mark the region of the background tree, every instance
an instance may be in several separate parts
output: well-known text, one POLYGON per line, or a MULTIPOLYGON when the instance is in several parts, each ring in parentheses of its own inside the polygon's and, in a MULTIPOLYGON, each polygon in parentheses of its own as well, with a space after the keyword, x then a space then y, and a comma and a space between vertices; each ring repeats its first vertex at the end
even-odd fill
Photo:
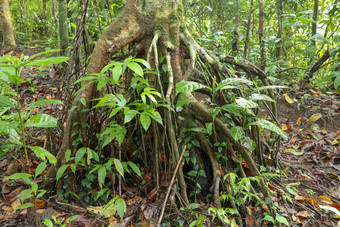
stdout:
POLYGON ((0 3, 0 22, 2 38, 2 45, 0 53, 2 54, 7 52, 11 50, 16 46, 16 42, 15 42, 12 24, 10 13, 9 3, 8 0, 1 0, 0 3))

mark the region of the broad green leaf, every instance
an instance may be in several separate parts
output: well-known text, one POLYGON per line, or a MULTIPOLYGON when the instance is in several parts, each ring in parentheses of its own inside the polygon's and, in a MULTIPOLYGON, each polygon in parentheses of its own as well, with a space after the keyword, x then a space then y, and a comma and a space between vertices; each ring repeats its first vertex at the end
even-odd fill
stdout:
POLYGON ((327 212, 334 213, 332 216, 335 216, 333 217, 339 219, 340 217, 340 211, 334 207, 333 207, 326 205, 319 205, 319 207, 327 212))
POLYGON ((45 149, 41 147, 37 146, 30 146, 29 148, 34 152, 36 156, 44 160, 45 160, 46 157, 48 159, 50 163, 55 164, 57 160, 56 159, 54 155, 53 155, 45 149))
POLYGON ((268 96, 263 94, 255 94, 257 93, 253 94, 248 98, 252 101, 256 101, 263 100, 273 102, 275 102, 275 100, 268 96))
POLYGON ((154 120, 158 122, 159 124, 163 125, 162 118, 159 112, 154 109, 150 110, 143 112, 145 113, 149 116, 154 120))
POLYGON ((87 154, 87 148, 81 148, 76 152, 75 159, 75 164, 78 164, 85 154, 86 152, 87 154))
POLYGON ((249 109, 258 107, 258 104, 257 103, 250 100, 245 99, 241 97, 240 97, 235 100, 238 105, 242 108, 245 109, 249 109))
POLYGON ((38 114, 28 119, 25 125, 27 127, 33 127, 44 128, 57 127, 57 125, 58 119, 46 114, 38 114))
POLYGON ((49 99, 51 100, 43 99, 45 100, 41 100, 28 104, 29 107, 33 108, 44 105, 54 104, 58 104, 63 105, 63 102, 59 100, 53 99, 49 99))
POLYGON ((101 166, 98 170, 98 178, 101 183, 104 184, 106 176, 106 170, 105 166, 101 166))
POLYGON ((141 66, 137 63, 133 62, 130 62, 126 63, 127 67, 131 69, 133 71, 138 75, 142 77, 143 77, 143 70, 141 66))
POLYGON ((13 180, 24 179, 28 179, 33 175, 26 173, 15 173, 8 177, 9 180, 13 180))
POLYGON ((142 113, 140 117, 140 121, 142 125, 145 130, 146 132, 151 124, 151 119, 147 114, 143 113, 142 113))
POLYGON ((120 198, 118 198, 115 202, 115 204, 117 212, 121 219, 124 217, 124 214, 126 210, 126 205, 124 200, 120 198))
POLYGON ((190 103, 195 102, 194 100, 188 99, 185 99, 181 100, 176 103, 176 107, 178 107, 183 106, 190 103))
POLYGON ((130 161, 127 162, 127 163, 134 172, 141 177, 142 177, 142 175, 138 166, 134 163, 130 161))
POLYGON ((121 175, 122 176, 124 177, 124 171, 122 163, 117 159, 115 158, 113 158, 114 163, 115 167, 117 170, 121 175))
POLYGON ((267 120, 263 119, 258 119, 257 121, 249 124, 250 125, 256 125, 262 128, 267 129, 276 133, 281 136, 285 139, 287 139, 287 136, 283 130, 279 127, 273 123, 267 120))
POLYGON ((338 75, 334 81, 334 85, 335 89, 338 89, 340 85, 340 75, 338 75))
POLYGON ((60 52, 62 50, 58 49, 45 49, 47 50, 38 53, 31 56, 30 55, 30 59, 33 59, 37 57, 38 56, 45 55, 56 52, 60 52))
POLYGON ((29 61, 26 62, 21 65, 24 66, 31 67, 34 66, 42 66, 46 65, 59 64, 64 62, 68 60, 70 58, 61 56, 62 57, 55 57, 45 58, 29 61))
POLYGON ((150 69, 151 68, 149 63, 143 59, 137 58, 132 60, 135 62, 142 63, 146 68, 150 69))
POLYGON ((240 85, 242 84, 253 85, 253 82, 246 79, 238 78, 228 78, 224 80, 223 80, 216 86, 215 91, 226 89, 232 89, 237 87, 230 85, 240 85))
POLYGON ((270 222, 275 223, 275 221, 273 217, 268 215, 267 215, 261 220, 265 220, 270 222))
POLYGON ((8 78, 11 83, 15 85, 17 85, 25 81, 23 80, 25 79, 20 78, 22 77, 17 76, 14 74, 15 75, 9 74, 8 73, 8 78))
POLYGON ((15 107, 14 100, 11 99, 6 96, 4 96, 0 94, 0 106, 13 108, 15 107))
POLYGON ((38 177, 42 172, 43 174, 43 172, 46 168, 47 166, 45 162, 41 162, 37 167, 35 171, 35 177, 38 177))
POLYGON ((65 154, 65 158, 66 164, 70 159, 71 155, 71 151, 69 148, 68 150, 66 150, 65 154))
POLYGON ((205 86, 205 85, 190 81, 182 81, 176 84, 176 90, 177 94, 183 92, 192 92, 199 89, 205 88, 208 86, 205 86))
POLYGON ((288 226, 290 226, 286 218, 282 216, 278 215, 277 214, 276 219, 277 221, 288 226))
POLYGON ((59 168, 57 172, 56 177, 57 183, 59 180, 63 175, 66 170, 69 166, 70 165, 67 164, 63 165, 59 168))
POLYGON ((43 221, 43 225, 44 224, 48 227, 53 227, 54 226, 52 221, 48 219, 46 219, 43 221))
POLYGON ((116 66, 111 70, 112 72, 112 79, 114 84, 118 84, 120 77, 123 74, 122 65, 118 65, 116 66))
POLYGON ((97 79, 97 76, 86 76, 88 77, 83 77, 75 81, 73 84, 77 84, 77 83, 88 80, 93 80, 97 79))
POLYGON ((243 128, 238 126, 234 126, 231 130, 231 134, 235 141, 237 141, 241 139, 244 135, 244 133, 243 128))
POLYGON ((116 107, 118 108, 114 108, 110 114, 109 117, 110 118, 116 115, 123 107, 116 107))
POLYGON ((226 111, 237 116, 241 116, 242 109, 236 104, 229 104, 225 105, 219 108, 221 110, 222 110, 226 111))
POLYGON ((286 86, 274 85, 271 85, 267 86, 263 86, 258 88, 253 91, 253 92, 257 92, 263 90, 272 89, 276 89, 287 88, 286 86))
POLYGON ((124 116, 125 114, 124 120, 124 124, 125 124, 131 121, 139 112, 135 110, 132 110, 128 108, 125 108, 124 111, 124 116))
POLYGON ((21 205, 20 205, 15 208, 15 210, 24 209, 31 207, 35 206, 34 205, 33 203, 26 203, 21 205))

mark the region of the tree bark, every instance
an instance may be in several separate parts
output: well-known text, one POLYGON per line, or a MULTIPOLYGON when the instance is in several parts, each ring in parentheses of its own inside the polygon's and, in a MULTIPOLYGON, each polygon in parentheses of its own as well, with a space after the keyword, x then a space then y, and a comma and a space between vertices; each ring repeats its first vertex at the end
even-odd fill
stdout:
POLYGON ((0 0, 0 23, 2 35, 2 45, 1 49, 0 54, 4 54, 13 49, 16 45, 16 43, 14 37, 12 23, 10 14, 9 1, 7 0, 0 0))
POLYGON ((263 71, 265 68, 265 63, 266 65, 265 56, 265 44, 263 39, 264 33, 264 8, 265 0, 259 0, 259 41, 260 49, 261 65, 260 67, 263 71))
POLYGON ((239 51, 239 10, 240 4, 239 0, 235 0, 235 17, 234 24, 235 28, 234 33, 234 41, 232 45, 232 52, 234 56, 237 56, 239 51))
POLYGON ((318 14, 318 10, 319 0, 314 0, 314 11, 313 16, 312 31, 312 41, 314 46, 316 42, 315 43, 314 37, 317 33, 317 24, 318 14))
POLYGON ((59 54, 66 56, 67 56, 66 50, 68 46, 68 31, 67 12, 67 4, 66 0, 59 0, 59 38, 61 53, 59 54))
POLYGON ((283 26, 282 22, 283 16, 283 4, 282 0, 277 0, 276 3, 277 8, 278 24, 277 38, 280 39, 277 43, 275 53, 276 58, 279 59, 281 54, 281 51, 282 47, 281 47, 283 40, 283 26))
POLYGON ((250 8, 248 18, 247 25, 246 36, 245 40, 244 53, 244 58, 247 58, 247 53, 248 49, 249 39, 250 28, 252 15, 253 9, 253 0, 251 0, 250 8))

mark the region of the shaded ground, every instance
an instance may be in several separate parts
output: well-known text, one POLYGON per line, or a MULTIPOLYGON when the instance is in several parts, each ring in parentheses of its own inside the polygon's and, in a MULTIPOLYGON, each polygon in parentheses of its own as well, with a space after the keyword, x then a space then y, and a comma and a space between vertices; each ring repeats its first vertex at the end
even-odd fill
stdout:
MULTIPOLYGON (((340 209, 340 96, 335 94, 323 94, 317 91, 306 89, 302 91, 296 89, 295 93, 288 93, 282 96, 278 103, 279 122, 290 138, 283 143, 280 154, 281 169, 285 171, 286 176, 275 182, 277 186, 283 188, 292 199, 292 204, 284 199, 288 197, 284 195, 278 199, 281 204, 280 208, 284 213, 292 226, 337 226, 340 219, 332 218, 334 214, 319 207, 324 205, 340 209)), ((135 226, 153 226, 160 210, 160 199, 155 200, 154 196, 156 192, 149 189, 147 185, 133 188, 123 185, 123 196, 128 206, 123 223, 118 223, 119 218, 106 219, 87 210, 88 204, 74 198, 70 200, 78 202, 65 202, 56 196, 46 197, 35 201, 40 221, 54 217, 61 223, 65 223, 68 218, 73 215, 81 215, 78 219, 72 222, 72 226, 100 226, 104 225, 117 226, 128 226, 132 219, 145 220, 135 226), (144 191, 144 197, 140 196, 140 191, 144 191)), ((63 96, 60 92, 60 85, 59 76, 52 67, 48 67, 24 72, 24 78, 30 82, 21 84, 20 93, 23 104, 38 100, 55 98, 63 100, 63 96)), ((14 184, 8 181, 4 180, 0 183, 2 195, 0 199, 0 226, 27 226, 27 210, 15 211, 14 208, 21 204, 18 195, 25 187, 23 182, 14 184)), ((38 130, 33 132, 33 138, 27 138, 28 144, 34 144, 47 148, 57 146, 61 143, 61 131, 38 130), (49 135, 54 144, 47 144, 49 135)), ((20 171, 20 163, 25 161, 24 159, 14 158, 15 154, 9 154, 0 161, 0 175, 2 179, 11 174, 20 171)), ((62 118, 63 114, 61 105, 47 105, 35 111, 45 113, 62 118)), ((35 169, 39 162, 32 154, 31 159, 31 168, 35 169)), ((35 49, 29 49, 24 53, 30 55, 39 51, 35 49)), ((151 178, 151 173, 146 173, 144 179, 151 178)), ((39 178, 38 183, 43 182, 43 178, 39 178)), ((93 204, 99 206, 105 204, 93 204)))

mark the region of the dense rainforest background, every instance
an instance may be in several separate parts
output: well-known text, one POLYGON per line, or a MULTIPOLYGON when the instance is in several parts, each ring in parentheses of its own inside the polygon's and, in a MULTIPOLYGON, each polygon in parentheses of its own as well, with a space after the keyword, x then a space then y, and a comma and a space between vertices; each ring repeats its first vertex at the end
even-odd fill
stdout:
POLYGON ((0 136, 0 173, 1 177, 0 226, 264 226, 340 226, 340 12, 339 0, 132 0, 0 0, 0 136))

